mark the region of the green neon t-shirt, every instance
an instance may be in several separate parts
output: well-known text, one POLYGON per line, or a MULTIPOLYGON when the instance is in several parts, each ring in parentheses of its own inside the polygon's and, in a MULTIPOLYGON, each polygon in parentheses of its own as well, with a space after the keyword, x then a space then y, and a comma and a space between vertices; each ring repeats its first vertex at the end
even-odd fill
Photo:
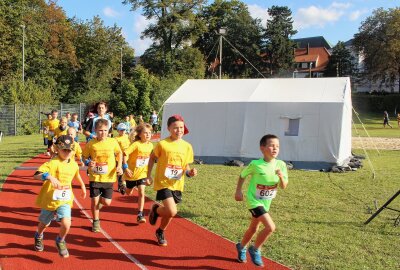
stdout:
POLYGON ((259 206, 264 206, 265 210, 269 211, 272 200, 276 195, 279 182, 279 178, 275 172, 279 168, 283 174, 284 180, 286 183, 288 180, 287 168, 285 162, 275 159, 267 163, 264 159, 252 160, 249 165, 241 172, 240 177, 245 178, 251 174, 251 177, 247 193, 247 205, 250 210, 259 206))

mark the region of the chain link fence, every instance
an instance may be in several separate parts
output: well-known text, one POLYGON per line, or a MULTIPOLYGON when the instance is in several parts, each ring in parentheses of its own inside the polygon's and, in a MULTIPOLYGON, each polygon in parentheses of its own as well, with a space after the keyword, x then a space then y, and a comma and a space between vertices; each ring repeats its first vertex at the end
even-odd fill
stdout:
POLYGON ((78 120, 82 122, 85 116, 87 105, 83 103, 77 104, 68 104, 62 103, 57 105, 26 105, 22 104, 6 105, 0 105, 0 132, 4 135, 23 135, 40 133, 42 120, 47 119, 46 113, 50 113, 54 109, 59 110, 59 117, 64 116, 67 112, 71 113, 78 113, 78 120))

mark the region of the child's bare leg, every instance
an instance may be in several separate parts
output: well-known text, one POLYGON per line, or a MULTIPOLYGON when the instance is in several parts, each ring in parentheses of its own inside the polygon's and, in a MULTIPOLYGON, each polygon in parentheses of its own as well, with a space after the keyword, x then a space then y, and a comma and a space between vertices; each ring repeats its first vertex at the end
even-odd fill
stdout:
POLYGON ((249 243, 254 235, 257 231, 259 227, 260 221, 256 218, 252 217, 251 223, 250 223, 249 227, 245 233, 241 241, 241 245, 242 247, 246 247, 249 243))
POLYGON ((138 211, 141 211, 142 213, 143 210, 145 198, 145 186, 143 185, 139 185, 138 188, 138 211))
POLYGON ((51 223, 47 224, 42 223, 44 222, 39 222, 37 230, 38 235, 41 235, 50 224, 51 223))
POLYGON ((111 199, 100 197, 100 202, 98 206, 99 209, 99 211, 102 205, 106 206, 110 206, 112 201, 112 199, 111 199))
POLYGON ((64 241, 66 236, 68 233, 70 229, 71 223, 71 218, 62 218, 61 221, 61 225, 59 235, 60 240, 63 241, 64 241))
POLYGON ((128 189, 127 187, 126 192, 127 195, 132 195, 133 191, 133 189, 128 189))
POLYGON ((96 196, 98 197, 93 197, 91 201, 91 207, 93 220, 98 220, 99 218, 99 208, 100 196, 96 196))
POLYGON ((257 249, 259 249, 264 243, 272 234, 275 230, 276 228, 275 224, 272 219, 269 213, 265 213, 265 214, 259 217, 258 220, 260 222, 264 225, 264 229, 261 230, 257 236, 254 246, 257 249))
POLYGON ((159 206, 157 209, 157 214, 162 217, 161 218, 160 229, 165 230, 174 216, 177 214, 177 209, 176 204, 173 198, 171 197, 164 200, 163 201, 163 206, 159 206))

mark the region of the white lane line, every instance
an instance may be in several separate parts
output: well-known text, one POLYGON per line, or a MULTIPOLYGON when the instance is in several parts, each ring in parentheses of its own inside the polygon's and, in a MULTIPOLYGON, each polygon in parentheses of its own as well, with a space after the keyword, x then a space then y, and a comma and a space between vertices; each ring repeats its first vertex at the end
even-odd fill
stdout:
MULTIPOLYGON (((147 268, 139 261, 127 252, 123 247, 119 245, 119 243, 114 240, 106 231, 101 228, 101 232, 115 247, 119 250, 130 260, 137 265, 140 269, 145 270, 149 269, 147 268)), ((92 218, 89 215, 84 209, 83 207, 75 197, 74 200, 76 204, 77 204, 83 214, 92 222, 93 222, 92 218)))

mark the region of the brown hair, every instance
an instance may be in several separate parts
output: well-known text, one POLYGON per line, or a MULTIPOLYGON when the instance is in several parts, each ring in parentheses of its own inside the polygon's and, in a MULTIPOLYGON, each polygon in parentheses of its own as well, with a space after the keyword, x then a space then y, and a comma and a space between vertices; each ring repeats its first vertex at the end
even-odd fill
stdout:
POLYGON ((95 123, 95 129, 99 128, 101 126, 107 126, 108 128, 108 123, 109 123, 107 119, 98 119, 95 123))
POLYGON ((150 124, 146 123, 142 123, 135 127, 135 131, 134 140, 132 141, 137 141, 141 140, 140 135, 143 131, 146 128, 150 130, 151 132, 152 130, 152 126, 150 124))

